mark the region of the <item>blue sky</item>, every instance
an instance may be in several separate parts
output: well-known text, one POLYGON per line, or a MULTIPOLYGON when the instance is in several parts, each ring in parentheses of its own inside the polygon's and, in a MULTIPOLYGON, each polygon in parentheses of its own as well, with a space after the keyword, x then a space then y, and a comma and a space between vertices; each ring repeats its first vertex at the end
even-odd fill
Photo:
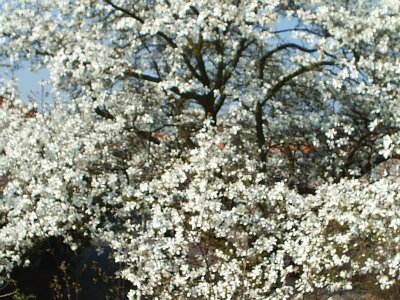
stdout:
POLYGON ((50 95, 44 94, 49 91, 49 88, 43 89, 42 85, 40 85, 40 82, 49 80, 50 75, 48 70, 44 68, 36 72, 31 72, 27 64, 23 64, 23 65, 20 69, 13 71, 8 70, 4 67, 0 68, 0 78, 3 78, 7 80, 14 78, 18 78, 18 86, 20 94, 21 99, 28 102, 33 99, 40 105, 43 106, 44 102, 52 102, 52 99, 50 95))
POLYGON ((42 81, 45 81, 49 79, 49 73, 47 69, 42 69, 37 72, 31 72, 28 68, 24 68, 15 72, 16 77, 19 78, 19 85, 21 96, 24 100, 28 100, 30 94, 34 93, 34 95, 40 94, 42 89, 39 83, 42 81))

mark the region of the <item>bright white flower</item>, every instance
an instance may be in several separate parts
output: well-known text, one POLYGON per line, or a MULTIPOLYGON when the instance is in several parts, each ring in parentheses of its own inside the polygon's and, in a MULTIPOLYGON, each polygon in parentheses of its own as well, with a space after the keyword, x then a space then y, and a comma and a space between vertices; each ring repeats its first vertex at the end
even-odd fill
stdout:
POLYGON ((399 178, 375 180, 372 174, 387 167, 375 163, 393 156, 398 151, 400 112, 398 81, 399 5, 392 0, 373 6, 370 1, 350 1, 344 9, 340 3, 316 0, 298 1, 295 6, 279 1, 231 1, 189 0, 163 1, 89 0, 58 1, 0 0, 0 53, 7 65, 29 61, 34 69, 47 68, 52 76, 49 81, 57 106, 37 110, 19 100, 15 81, 0 81, 0 153, 0 187, 4 189, 0 204, 0 280, 7 278, 15 266, 24 264, 25 256, 37 243, 51 236, 60 237, 74 250, 91 241, 112 247, 115 261, 124 266, 121 275, 133 285, 128 298, 176 299, 185 296, 200 299, 289 299, 322 287, 331 291, 351 288, 353 279, 369 273, 383 289, 399 282, 399 178))

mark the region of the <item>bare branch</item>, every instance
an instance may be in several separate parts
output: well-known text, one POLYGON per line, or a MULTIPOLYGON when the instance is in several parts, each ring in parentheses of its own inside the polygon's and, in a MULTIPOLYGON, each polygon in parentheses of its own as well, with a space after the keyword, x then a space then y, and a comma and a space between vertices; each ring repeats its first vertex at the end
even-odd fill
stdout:
POLYGON ((261 103, 261 107, 262 106, 270 99, 284 86, 291 80, 298 76, 314 70, 318 69, 323 66, 332 66, 336 64, 332 61, 322 61, 306 66, 304 66, 300 68, 296 71, 282 78, 276 85, 271 88, 266 97, 261 103))
POLYGON ((140 17, 134 13, 126 9, 115 4, 110 0, 104 0, 104 2, 108 4, 114 8, 116 10, 122 12, 127 15, 133 18, 143 24, 144 22, 144 20, 140 17))
POLYGON ((127 71, 123 74, 134 77, 138 79, 144 79, 142 80, 158 83, 162 81, 163 80, 159 77, 156 77, 133 71, 127 71))
POLYGON ((312 53, 317 51, 317 49, 311 48, 313 49, 306 48, 297 44, 293 43, 287 43, 282 45, 281 45, 274 49, 269 51, 263 56, 262 57, 260 61, 259 78, 263 79, 264 68, 265 66, 266 61, 276 53, 283 50, 292 48, 295 49, 308 53, 312 53))

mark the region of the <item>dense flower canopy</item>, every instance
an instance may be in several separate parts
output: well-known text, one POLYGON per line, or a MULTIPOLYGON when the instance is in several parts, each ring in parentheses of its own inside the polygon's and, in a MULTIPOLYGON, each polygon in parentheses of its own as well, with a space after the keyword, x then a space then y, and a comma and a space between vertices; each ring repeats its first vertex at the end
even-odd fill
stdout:
POLYGON ((2 82, 1 93, 5 99, 0 106, 0 173, 6 182, 0 204, 0 272, 4 281, 16 265, 27 264, 25 252, 41 240, 58 235, 74 250, 94 241, 114 248, 114 259, 125 266, 119 275, 133 283, 128 296, 167 299, 283 299, 321 288, 332 290, 349 289, 355 276, 372 274, 383 290, 399 280, 400 197, 398 177, 379 171, 382 164, 397 160, 400 155, 399 59, 400 5, 398 1, 334 1, 322 0, 288 1, 228 0, 221 1, 95 0, 50 1, 46 0, 0 0, 0 59, 11 68, 28 61, 34 70, 46 67, 51 73, 50 83, 56 105, 38 110, 19 100, 14 81, 2 82))

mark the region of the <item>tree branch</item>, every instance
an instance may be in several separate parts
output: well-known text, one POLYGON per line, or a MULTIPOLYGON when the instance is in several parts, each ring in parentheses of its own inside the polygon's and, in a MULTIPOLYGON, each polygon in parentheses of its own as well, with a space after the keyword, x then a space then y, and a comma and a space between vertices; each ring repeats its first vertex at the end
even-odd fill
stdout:
POLYGON ((283 50, 292 48, 308 53, 312 53, 317 51, 317 49, 311 48, 313 49, 306 48, 301 46, 294 43, 287 43, 282 45, 281 45, 276 48, 269 51, 261 58, 260 63, 259 75, 259 79, 263 79, 264 73, 264 69, 266 61, 273 55, 278 52, 283 50))
POLYGON ((104 2, 108 4, 114 8, 114 9, 122 12, 138 21, 143 24, 144 22, 145 21, 134 13, 126 9, 115 4, 110 0, 104 0, 104 2))
POLYGON ((232 76, 233 72, 237 66, 239 61, 241 57, 243 52, 254 42, 252 41, 248 41, 250 42, 246 43, 246 39, 242 38, 240 42, 238 48, 237 48, 234 56, 231 63, 232 67, 232 69, 230 72, 226 72, 222 84, 225 85, 230 78, 232 76))
POLYGON ((96 114, 106 119, 114 120, 115 118, 106 108, 106 107, 102 106, 104 107, 97 106, 95 109, 96 114))
POLYGON ((271 88, 266 97, 261 103, 262 106, 270 99, 286 84, 291 80, 296 77, 300 75, 304 74, 308 72, 313 71, 323 66, 332 66, 336 64, 332 61, 323 61, 305 66, 304 66, 300 68, 296 71, 282 78, 276 85, 271 88))
POLYGON ((334 65, 334 62, 330 61, 322 61, 299 68, 298 70, 286 76, 281 80, 274 86, 272 88, 268 93, 266 97, 263 101, 257 101, 255 112, 256 126, 257 142, 259 147, 260 153, 260 159, 262 163, 266 162, 267 155, 265 149, 265 145, 266 141, 265 136, 263 130, 263 125, 264 121, 263 120, 262 109, 266 102, 270 99, 286 84, 291 80, 296 77, 307 72, 312 71, 319 68, 323 66, 334 65))
POLYGON ((133 71, 127 71, 123 74, 134 77, 138 79, 142 79, 148 81, 158 83, 162 81, 162 79, 158 77, 155 77, 141 73, 140 73, 133 71))

